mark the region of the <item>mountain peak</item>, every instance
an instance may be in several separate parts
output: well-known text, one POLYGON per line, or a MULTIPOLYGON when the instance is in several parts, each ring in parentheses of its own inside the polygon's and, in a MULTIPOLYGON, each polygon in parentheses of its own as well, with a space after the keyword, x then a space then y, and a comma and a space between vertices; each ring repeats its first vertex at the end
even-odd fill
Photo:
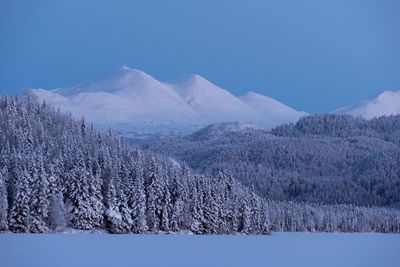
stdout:
POLYGON ((400 91, 395 91, 388 90, 384 91, 377 95, 374 99, 379 100, 391 99, 396 97, 400 97, 400 91))
POLYGON ((392 91, 388 90, 380 93, 376 95, 371 98, 362 100, 345 107, 332 111, 335 113, 345 114, 349 114, 354 116, 358 116, 362 117, 366 119, 371 119, 376 117, 394 115, 400 114, 400 91, 392 91))
POLYGON ((108 77, 111 77, 121 75, 129 75, 139 77, 150 77, 153 79, 154 79, 152 76, 141 70, 131 68, 125 65, 123 65, 112 72, 108 77))
POLYGON ((194 82, 200 82, 207 81, 208 83, 208 80, 207 80, 202 76, 198 74, 188 74, 184 76, 184 78, 185 76, 187 80, 194 82))
POLYGON ((119 69, 124 70, 128 70, 132 69, 130 68, 126 65, 121 65, 123 66, 119 67, 119 69))
POLYGON ((120 66, 117 70, 117 71, 121 70, 119 71, 130 70, 132 69, 126 65, 124 65, 120 66))
POLYGON ((169 83, 173 85, 185 86, 186 87, 194 86, 199 87, 205 87, 216 86, 200 75, 198 74, 187 74, 169 82, 169 83))
POLYGON ((67 96, 75 95, 81 93, 93 93, 97 92, 114 93, 130 93, 139 92, 147 88, 153 88, 164 87, 161 83, 150 75, 140 70, 136 69, 129 68, 128 66, 123 65, 110 73, 92 82, 82 84, 72 87, 65 88, 61 88, 54 90, 58 93, 62 95, 67 96))

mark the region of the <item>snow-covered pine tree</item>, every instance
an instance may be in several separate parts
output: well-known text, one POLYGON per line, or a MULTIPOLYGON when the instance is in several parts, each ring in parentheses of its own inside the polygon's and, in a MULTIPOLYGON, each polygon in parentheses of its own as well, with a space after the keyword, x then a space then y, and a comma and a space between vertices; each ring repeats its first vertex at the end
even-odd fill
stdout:
POLYGON ((119 233, 121 228, 122 228, 122 218, 121 214, 119 210, 116 189, 114 183, 113 177, 110 177, 108 182, 106 184, 105 209, 106 207, 105 214, 106 226, 108 230, 112 233, 119 233))
POLYGON ((252 188, 251 191, 251 198, 252 216, 252 220, 251 218, 252 224, 252 231, 256 233, 261 233, 261 230, 263 226, 262 216, 261 201, 259 197, 255 194, 254 188, 252 188))
POLYGON ((171 210, 170 231, 176 232, 183 228, 185 219, 184 212, 184 201, 187 200, 187 184, 181 181, 180 170, 181 166, 178 168, 170 168, 169 170, 170 184, 169 182, 170 188, 172 205, 171 210))
POLYGON ((270 234, 270 221, 268 215, 268 206, 266 202, 261 202, 260 205, 260 211, 261 213, 260 217, 261 219, 261 223, 259 231, 260 234, 270 234))
MULTIPOLYGON (((226 229, 222 224, 222 218, 220 217, 223 212, 221 212, 222 205, 219 205, 223 202, 218 200, 218 193, 216 192, 216 188, 208 185, 205 177, 202 177, 199 190, 204 193, 204 203, 203 207, 204 213, 204 219, 206 223, 205 230, 208 233, 217 233, 226 229), (223 227, 224 229, 220 229, 223 227)), ((220 185, 218 181, 218 187, 220 185)))
POLYGON ((132 231, 136 233, 143 233, 147 231, 146 210, 146 196, 144 186, 143 173, 142 173, 140 165, 135 164, 134 171, 131 175, 131 179, 133 179, 133 185, 131 199, 130 199, 132 214, 133 223, 132 227, 132 231))
POLYGON ((8 224, 7 220, 8 210, 8 195, 5 180, 5 175, 3 174, 3 170, 0 170, 0 232, 8 230, 8 224))
POLYGON ((30 209, 30 198, 31 192, 29 182, 29 175, 26 170, 18 169, 16 172, 17 175, 15 185, 15 190, 9 218, 9 229, 14 232, 29 232, 31 226, 30 209))
POLYGON ((67 173, 66 186, 67 195, 67 199, 66 208, 69 214, 69 220, 73 227, 78 229, 89 230, 93 228, 96 224, 97 218, 97 214, 93 214, 90 192, 89 178, 90 174, 85 165, 82 152, 76 155, 76 162, 74 168, 67 173))
POLYGON ((205 229, 204 225, 205 223, 204 210, 203 212, 204 205, 203 200, 204 198, 202 190, 202 187, 200 183, 200 179, 199 179, 195 181, 196 184, 193 192, 192 193, 192 204, 191 217, 191 221, 190 230, 194 233, 200 234, 201 233, 205 233, 205 229))
POLYGON ((118 224, 117 229, 116 229, 118 233, 128 233, 132 231, 133 223, 132 215, 132 211, 129 207, 128 204, 127 199, 124 192, 121 190, 118 194, 117 198, 118 200, 118 210, 121 217, 121 221, 119 226, 118 224))
POLYGON ((242 216, 240 225, 242 225, 239 228, 242 233, 248 234, 252 232, 253 231, 252 226, 252 212, 251 207, 247 202, 246 200, 242 200, 241 206, 241 210, 242 216))
POLYGON ((153 232, 157 232, 160 228, 163 204, 163 181, 161 181, 161 177, 160 170, 161 166, 160 162, 153 157, 148 160, 148 167, 145 171, 146 181, 147 187, 146 185, 147 199, 147 219, 148 227, 149 231, 153 232))
POLYGON ((50 196, 48 212, 49 212, 49 225, 52 230, 56 231, 60 231, 64 229, 67 225, 66 218, 66 211, 62 192, 63 192, 61 184, 61 180, 56 173, 60 172, 55 170, 56 166, 58 167, 59 163, 58 162, 54 164, 49 164, 46 169, 48 177, 49 185, 50 196))
POLYGON ((51 195, 50 199, 49 214, 50 228, 55 231, 59 231, 63 230, 66 226, 66 221, 65 214, 66 212, 63 200, 62 193, 58 191, 51 195))
POLYGON ((44 170, 43 165, 43 161, 39 155, 34 155, 33 161, 36 163, 31 168, 30 172, 32 188, 31 196, 30 201, 30 212, 31 224, 30 231, 34 233, 43 233, 49 231, 48 224, 50 192, 48 177, 44 170))
POLYGON ((89 173, 88 180, 89 186, 90 204, 91 216, 93 223, 93 227, 102 227, 104 223, 104 206, 103 201, 102 188, 101 171, 97 160, 93 159, 88 163, 87 169, 88 167, 88 175, 89 173))
POLYGON ((165 188, 165 192, 164 201, 162 209, 161 218, 161 222, 160 229, 163 231, 169 232, 171 227, 170 228, 171 222, 172 204, 168 184, 165 188))

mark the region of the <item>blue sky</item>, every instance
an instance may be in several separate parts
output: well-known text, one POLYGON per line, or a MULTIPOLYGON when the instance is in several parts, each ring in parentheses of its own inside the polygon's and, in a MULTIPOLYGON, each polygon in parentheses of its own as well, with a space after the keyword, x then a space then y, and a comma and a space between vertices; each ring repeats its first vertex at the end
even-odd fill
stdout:
POLYGON ((380 0, 291 1, 241 0, 203 0, 199 1, 183 0, 153 1, 115 0, 111 1, 91 0, 70 0, 66 1, 52 0, 0 0, 0 93, 16 93, 28 87, 56 88, 92 80, 109 72, 121 65, 126 65, 143 70, 161 80, 167 80, 188 73, 199 73, 211 81, 239 95, 251 90, 273 97, 297 109, 313 113, 328 111, 387 89, 400 90, 400 1, 380 0))

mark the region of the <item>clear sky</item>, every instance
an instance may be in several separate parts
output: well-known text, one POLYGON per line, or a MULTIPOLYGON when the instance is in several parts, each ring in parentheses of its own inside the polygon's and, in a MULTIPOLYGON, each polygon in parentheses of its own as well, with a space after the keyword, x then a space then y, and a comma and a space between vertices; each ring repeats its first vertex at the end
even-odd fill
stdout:
POLYGON ((313 113, 327 111, 350 103, 355 100, 376 94, 383 90, 400 90, 400 0, 336 0, 332 1, 314 0, 278 0, 274 1, 260 0, 157 0, 114 0, 110 1, 86 0, 0 0, 0 93, 16 93, 28 87, 56 88, 93 80, 122 65, 143 70, 161 80, 167 80, 188 73, 198 73, 236 95, 240 95, 251 90, 273 97, 297 109, 313 113))

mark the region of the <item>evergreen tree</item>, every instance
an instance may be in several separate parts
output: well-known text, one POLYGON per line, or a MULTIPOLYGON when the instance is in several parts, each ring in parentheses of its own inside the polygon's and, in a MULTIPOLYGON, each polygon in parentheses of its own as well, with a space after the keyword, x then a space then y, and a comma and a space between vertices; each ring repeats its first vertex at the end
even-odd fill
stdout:
POLYGON ((132 199, 132 216, 133 220, 132 224, 133 232, 138 233, 143 233, 147 231, 146 212, 146 195, 144 189, 144 183, 142 173, 137 173, 137 175, 134 179, 134 185, 132 199))
POLYGON ((112 233, 119 233, 121 228, 122 228, 122 217, 118 207, 116 190, 114 185, 114 181, 111 177, 110 180, 107 184, 106 193, 106 210, 105 214, 107 229, 112 233))
POLYGON ((67 196, 67 209, 69 213, 69 220, 73 227, 79 229, 88 230, 92 229, 95 225, 97 214, 93 214, 91 202, 90 189, 89 191, 90 186, 88 182, 90 175, 85 166, 82 153, 77 156, 77 162, 75 166, 67 175, 67 182, 66 186, 67 196))
POLYGON ((252 213, 250 205, 249 205, 244 201, 243 200, 241 211, 242 209, 242 214, 241 227, 239 228, 242 233, 248 234, 252 232, 253 231, 252 226, 252 213))
POLYGON ((58 191, 58 192, 50 196, 49 216, 50 226, 52 230, 59 231, 63 230, 66 226, 66 221, 65 214, 66 212, 61 192, 58 191))
POLYGON ((36 159, 37 164, 33 165, 31 169, 32 184, 31 188, 32 188, 30 204, 30 212, 31 224, 30 231, 36 233, 40 233, 47 232, 49 229, 47 223, 48 221, 49 211, 48 211, 50 203, 49 204, 50 196, 49 183, 47 175, 44 171, 43 166, 41 159, 36 159))
POLYGON ((16 186, 16 190, 14 194, 12 206, 11 207, 9 223, 9 229, 14 232, 29 232, 31 224, 30 211, 30 196, 31 194, 29 186, 29 182, 28 173, 24 170, 18 170, 17 175, 16 186))
POLYGON ((193 193, 193 198, 192 219, 190 227, 190 230, 195 233, 200 234, 198 233, 203 233, 205 232, 204 223, 205 221, 203 207, 204 207, 203 202, 203 198, 201 188, 199 185, 199 182, 197 182, 197 185, 194 192, 193 193))
POLYGON ((122 191, 121 191, 118 196, 118 203, 119 213, 121 216, 121 222, 119 226, 117 228, 117 232, 120 233, 130 233, 133 226, 132 211, 129 207, 128 204, 127 199, 124 192, 122 191))
POLYGON ((150 232, 157 232, 160 228, 163 204, 163 187, 161 179, 160 169, 161 167, 159 163, 156 159, 152 157, 149 161, 148 169, 146 169, 147 191, 147 221, 150 232))
POLYGON ((8 215, 8 197, 7 190, 5 182, 5 178, 3 173, 0 169, 0 232, 8 230, 7 213, 8 215))

